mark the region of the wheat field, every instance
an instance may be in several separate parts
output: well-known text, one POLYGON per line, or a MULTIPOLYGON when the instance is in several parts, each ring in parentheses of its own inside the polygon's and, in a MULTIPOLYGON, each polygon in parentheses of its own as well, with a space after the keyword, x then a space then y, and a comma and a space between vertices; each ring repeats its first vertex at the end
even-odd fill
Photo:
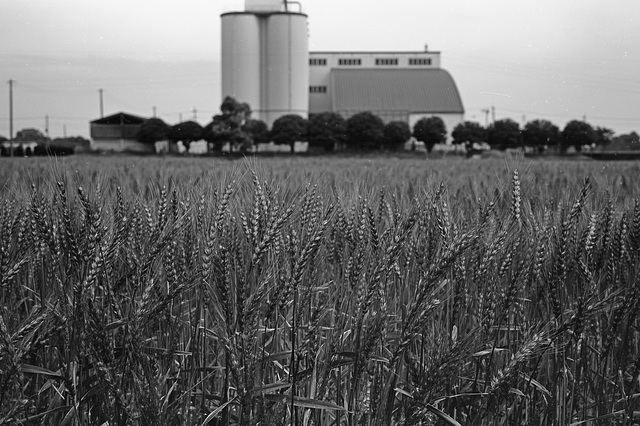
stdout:
POLYGON ((459 159, 292 157, 238 160, 178 158, 86 157, 63 159, 0 159, 0 424, 41 425, 496 425, 632 425, 640 422, 639 272, 640 244, 639 164, 554 160, 536 161, 515 157, 475 161, 459 159))

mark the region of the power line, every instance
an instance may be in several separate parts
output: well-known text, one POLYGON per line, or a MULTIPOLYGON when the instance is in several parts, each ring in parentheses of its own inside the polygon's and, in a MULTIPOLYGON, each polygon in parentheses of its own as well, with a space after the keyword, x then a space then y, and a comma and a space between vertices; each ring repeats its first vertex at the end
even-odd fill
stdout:
POLYGON ((538 72, 523 70, 521 66, 503 66, 494 63, 486 64, 476 64, 459 62, 460 65, 454 65, 454 67, 460 67, 490 72, 493 74, 500 74, 512 77, 522 77, 530 79, 569 86, 610 90, 638 93, 640 93, 640 86, 637 80, 623 78, 615 76, 603 76, 573 73, 564 71, 556 71, 548 69, 544 69, 538 72))
MULTIPOLYGON (((21 121, 25 121, 42 120, 47 116, 51 119, 60 120, 85 120, 89 121, 89 117, 69 116, 65 116, 45 115, 40 115, 36 116, 14 116, 14 121, 20 120, 21 121)), ((0 117, 0 121, 4 122, 9 121, 9 119, 0 117)))
MULTIPOLYGON (((505 108, 501 108, 502 110, 515 113, 542 116, 556 117, 561 118, 572 117, 572 115, 566 114, 543 113, 531 111, 515 109, 505 108)), ((640 122, 640 117, 623 117, 603 116, 589 115, 590 118, 602 120, 623 121, 629 121, 631 122, 636 121, 640 122)))
POLYGON ((126 88, 133 87, 171 89, 196 85, 200 86, 212 83, 217 83, 217 79, 209 73, 205 74, 195 74, 187 78, 182 74, 178 77, 172 77, 152 78, 141 76, 136 78, 128 77, 108 77, 89 79, 78 81, 71 81, 64 79, 39 79, 31 80, 29 84, 21 84, 21 86, 32 91, 47 93, 56 93, 70 91, 81 91, 86 93, 93 91, 88 87, 99 84, 105 87, 116 88, 121 87, 126 88), (38 85, 43 83, 46 87, 38 85))
MULTIPOLYGON (((523 114, 544 117, 567 118, 575 117, 575 114, 571 114, 551 113, 529 110, 516 109, 510 108, 500 107, 501 110, 513 113, 523 114)), ((607 120, 625 122, 633 122, 637 121, 640 122, 640 116, 636 117, 603 116, 597 115, 589 115, 590 119, 591 118, 602 120, 607 120)), ((483 107, 466 107, 465 109, 468 111, 480 111, 483 113, 485 113, 487 109, 483 107)))
MULTIPOLYGON (((615 81, 615 82, 637 86, 639 85, 639 81, 632 76, 626 77, 610 74, 611 75, 596 74, 585 72, 579 72, 571 71, 561 68, 552 68, 554 64, 524 64, 520 62, 512 63, 504 63, 496 61, 494 56, 488 62, 486 57, 469 57, 467 56, 462 59, 451 58, 448 62, 457 63, 463 66, 489 70, 498 72, 502 71, 508 73, 518 73, 522 75, 538 76, 546 76, 550 75, 553 77, 557 76, 562 77, 568 76, 576 78, 599 80, 603 80, 607 82, 615 81)), ((501 62, 506 59, 500 59, 501 62)))

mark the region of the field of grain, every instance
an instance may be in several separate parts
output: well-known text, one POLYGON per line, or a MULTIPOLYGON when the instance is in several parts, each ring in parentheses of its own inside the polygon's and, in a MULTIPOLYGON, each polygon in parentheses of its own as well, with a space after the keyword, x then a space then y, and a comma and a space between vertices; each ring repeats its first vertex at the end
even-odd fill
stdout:
POLYGON ((640 310, 640 222, 639 165, 633 162, 538 161, 515 157, 479 160, 450 159, 293 157, 254 159, 86 157, 57 160, 0 158, 0 424, 49 425, 431 425, 528 425, 633 424, 639 422, 640 368, 638 317, 640 310))

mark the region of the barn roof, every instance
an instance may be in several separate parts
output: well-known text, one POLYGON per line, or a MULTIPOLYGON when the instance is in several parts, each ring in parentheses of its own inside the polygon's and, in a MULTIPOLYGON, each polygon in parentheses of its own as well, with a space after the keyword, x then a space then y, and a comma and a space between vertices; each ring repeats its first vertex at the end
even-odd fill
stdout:
POLYGON ((445 69, 332 69, 331 76, 333 110, 338 112, 357 111, 394 111, 410 113, 464 113, 464 107, 455 83, 450 74, 445 69))
POLYGON ((147 119, 135 115, 123 112, 118 112, 118 113, 98 119, 94 120, 89 123, 94 124, 105 124, 110 125, 129 124, 142 124, 147 119))

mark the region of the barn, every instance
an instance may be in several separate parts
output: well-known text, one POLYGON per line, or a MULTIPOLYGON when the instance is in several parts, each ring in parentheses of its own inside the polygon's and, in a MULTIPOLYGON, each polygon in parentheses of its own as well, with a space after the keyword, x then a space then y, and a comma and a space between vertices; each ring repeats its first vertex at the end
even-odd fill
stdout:
POLYGON ((451 140, 450 133, 456 125, 464 120, 464 106, 455 82, 450 73, 440 67, 440 52, 429 51, 426 46, 424 51, 384 52, 310 52, 309 114, 329 111, 336 112, 346 118, 363 111, 369 111, 379 116, 384 122, 397 121, 407 122, 411 128, 422 117, 438 116, 445 122, 451 140))
POLYGON ((155 152, 155 146, 142 143, 137 140, 138 132, 143 122, 148 119, 124 112, 119 112, 109 116, 94 120, 90 122, 91 149, 96 151, 119 152, 133 152, 150 153, 155 152))

